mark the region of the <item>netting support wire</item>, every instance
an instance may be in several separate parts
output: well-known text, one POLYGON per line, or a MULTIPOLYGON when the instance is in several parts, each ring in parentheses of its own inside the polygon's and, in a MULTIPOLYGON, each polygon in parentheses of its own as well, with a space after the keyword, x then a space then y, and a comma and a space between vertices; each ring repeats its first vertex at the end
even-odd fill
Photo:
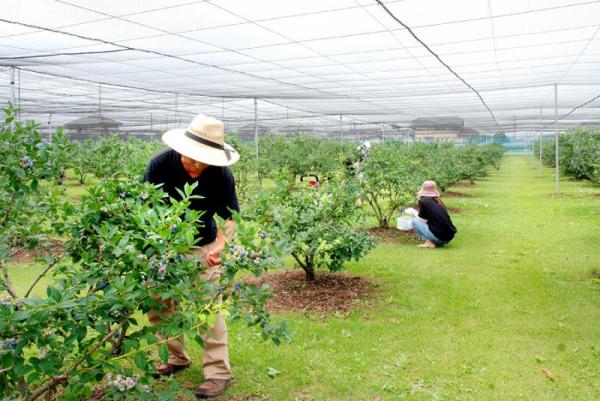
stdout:
POLYGON ((256 161, 256 172, 257 180, 260 180, 259 173, 259 153, 258 132, 258 128, 257 107, 257 100, 258 99, 254 98, 254 139, 255 143, 256 161))
MULTIPOLYGON (((13 66, 11 67, 10 78, 10 102, 12 107, 15 107, 15 67, 13 66)), ((11 131, 14 131, 15 127, 15 123, 14 119, 11 123, 11 131)))
POLYGON ((343 143, 343 120, 342 122, 343 117, 341 114, 339 117, 339 125, 340 143, 344 144, 343 143))
POLYGON ((543 110, 544 109, 540 108, 540 112, 539 123, 540 127, 539 134, 539 168, 538 168, 540 177, 542 174, 542 158, 543 151, 542 147, 543 137, 542 129, 543 131, 542 120, 542 114, 543 110))
POLYGON ((558 97, 557 88, 558 84, 554 84, 555 110, 555 122, 554 126, 555 132, 555 165, 556 163, 555 170, 555 192, 558 193, 559 191, 559 143, 558 120, 558 97))
POLYGON ((475 93, 483 105, 488 111, 497 127, 501 128, 500 127, 493 112, 492 111, 479 92, 464 79, 446 63, 442 60, 440 56, 436 53, 422 40, 418 37, 410 27, 403 22, 386 7, 384 3, 380 0, 375 0, 384 10, 388 15, 406 29, 411 36, 418 42, 431 54, 449 71, 472 91, 475 93))

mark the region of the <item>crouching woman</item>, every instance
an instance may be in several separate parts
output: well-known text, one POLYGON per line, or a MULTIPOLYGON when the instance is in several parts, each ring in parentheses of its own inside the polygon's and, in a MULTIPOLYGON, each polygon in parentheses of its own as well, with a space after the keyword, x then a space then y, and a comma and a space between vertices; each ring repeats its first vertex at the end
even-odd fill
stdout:
POLYGON ((413 228, 418 236, 426 242, 417 246, 431 249, 442 246, 450 242, 454 237, 457 231, 451 220, 446 208, 440 197, 435 181, 424 181, 418 193, 419 201, 419 209, 418 216, 412 219, 413 228))

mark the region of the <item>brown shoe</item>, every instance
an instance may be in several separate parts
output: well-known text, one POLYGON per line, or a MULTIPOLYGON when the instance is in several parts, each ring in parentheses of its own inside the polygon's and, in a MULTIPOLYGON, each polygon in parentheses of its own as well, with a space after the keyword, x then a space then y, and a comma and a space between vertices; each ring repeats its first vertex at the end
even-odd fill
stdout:
POLYGON ((157 378, 163 376, 168 376, 173 374, 181 370, 188 368, 191 364, 183 365, 175 365, 167 363, 156 363, 155 366, 156 372, 153 373, 153 377, 157 378))
POLYGON ((225 391, 229 384, 232 379, 207 379, 195 392, 196 397, 202 399, 211 398, 221 394, 225 391))

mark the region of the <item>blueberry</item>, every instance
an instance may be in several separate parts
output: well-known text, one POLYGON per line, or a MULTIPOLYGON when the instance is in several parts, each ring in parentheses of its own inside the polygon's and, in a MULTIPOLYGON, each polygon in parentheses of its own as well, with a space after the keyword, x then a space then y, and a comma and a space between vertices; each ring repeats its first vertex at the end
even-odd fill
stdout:
POLYGON ((267 233, 265 231, 261 231, 260 233, 260 237, 263 239, 265 239, 267 237, 267 233))
POLYGON ((177 226, 175 225, 171 225, 170 228, 171 233, 173 233, 177 232, 177 226))

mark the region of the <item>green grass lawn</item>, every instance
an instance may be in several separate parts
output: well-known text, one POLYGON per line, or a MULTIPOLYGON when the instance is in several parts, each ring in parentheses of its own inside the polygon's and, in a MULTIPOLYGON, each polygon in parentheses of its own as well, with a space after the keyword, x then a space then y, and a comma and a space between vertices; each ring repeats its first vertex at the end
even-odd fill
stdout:
MULTIPOLYGON (((236 381, 223 398, 258 400, 530 400, 600 400, 600 283, 593 279, 593 271, 600 271, 600 189, 588 183, 561 179, 561 194, 554 195, 554 178, 550 169, 544 169, 541 176, 531 158, 512 156, 504 159, 502 168, 471 187, 452 188, 471 197, 446 199, 447 205, 461 207, 462 213, 451 216, 460 233, 448 247, 434 250, 419 249, 412 245, 381 244, 362 262, 348 264, 348 272, 367 276, 379 285, 379 299, 359 305, 350 314, 324 317, 289 314, 274 316, 292 320, 293 342, 278 347, 260 340, 255 332, 239 325, 230 325, 230 355, 236 381), (279 374, 268 376, 269 369, 275 369, 279 374)), ((190 351, 196 363, 180 376, 189 388, 202 381, 201 350, 189 340, 190 351)), ((14 266, 11 271, 16 287, 26 289, 32 270, 14 266)))

